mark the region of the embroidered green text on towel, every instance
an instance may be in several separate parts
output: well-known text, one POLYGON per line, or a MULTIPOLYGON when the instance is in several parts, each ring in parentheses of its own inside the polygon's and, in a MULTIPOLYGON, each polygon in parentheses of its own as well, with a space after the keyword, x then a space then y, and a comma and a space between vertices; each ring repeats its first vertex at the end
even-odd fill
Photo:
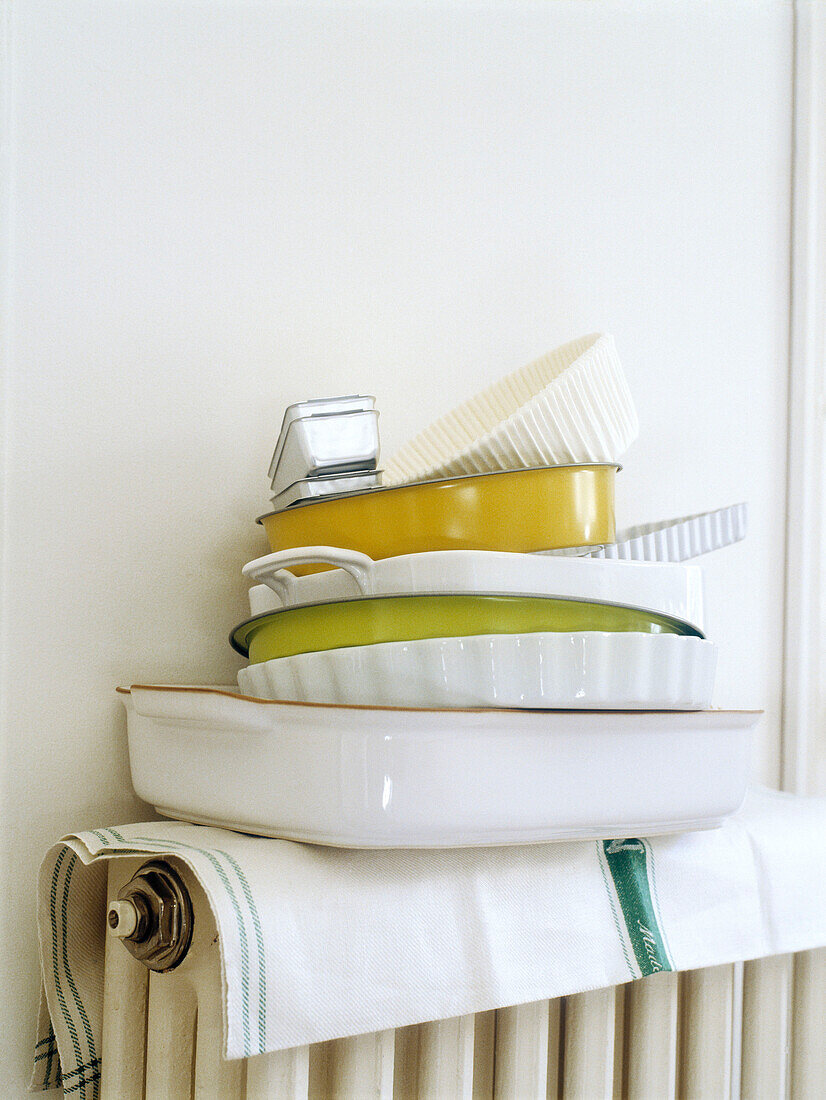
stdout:
POLYGON ((608 873, 604 878, 629 968, 635 973, 635 969, 631 962, 628 949, 632 952, 641 976, 673 970, 656 906, 656 887, 652 854, 648 845, 644 840, 630 838, 601 841, 598 846, 601 864, 608 873), (621 923, 617 916, 617 906, 622 918, 621 923))

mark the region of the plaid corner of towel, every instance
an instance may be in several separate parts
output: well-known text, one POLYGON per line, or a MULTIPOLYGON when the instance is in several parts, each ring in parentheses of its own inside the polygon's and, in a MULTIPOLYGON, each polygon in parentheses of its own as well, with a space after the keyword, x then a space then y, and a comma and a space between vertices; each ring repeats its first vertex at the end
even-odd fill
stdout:
POLYGON ((41 985, 37 1027, 33 1056, 33 1067, 29 1088, 29 1092, 45 1092, 62 1086, 63 1080, 56 1036, 53 1029, 44 990, 41 985))
POLYGON ((42 983, 30 1091, 39 1092, 62 1087, 64 1096, 87 1100, 98 1100, 101 1077, 102 971, 104 925, 102 921, 89 919, 90 913, 103 913, 106 901, 106 872, 103 865, 86 866, 88 855, 76 844, 60 842, 48 851, 40 868, 38 899, 38 922, 40 937, 42 983))

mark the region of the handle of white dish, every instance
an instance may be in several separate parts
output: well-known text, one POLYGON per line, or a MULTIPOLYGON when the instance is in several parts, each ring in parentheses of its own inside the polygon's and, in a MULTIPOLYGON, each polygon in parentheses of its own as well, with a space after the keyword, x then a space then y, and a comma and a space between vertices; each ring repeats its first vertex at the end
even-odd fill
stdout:
POLYGON ((373 578, 372 571, 375 563, 369 556, 358 551, 328 546, 306 546, 278 551, 255 560, 244 566, 242 571, 244 575, 269 587, 279 598, 284 605, 288 606, 294 602, 296 578, 287 571, 291 566, 318 563, 333 565, 342 568, 352 576, 362 594, 371 595, 373 591, 373 578))

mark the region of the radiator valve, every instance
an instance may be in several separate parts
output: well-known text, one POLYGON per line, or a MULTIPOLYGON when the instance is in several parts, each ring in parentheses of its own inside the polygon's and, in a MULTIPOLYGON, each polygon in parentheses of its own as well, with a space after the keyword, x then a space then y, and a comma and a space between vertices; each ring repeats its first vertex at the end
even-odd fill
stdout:
POLYGON ((176 870, 165 861, 152 861, 143 865, 109 905, 107 920, 110 933, 118 937, 133 956, 153 971, 164 972, 172 970, 182 962, 186 955, 192 939, 193 915, 191 899, 185 884, 176 870))

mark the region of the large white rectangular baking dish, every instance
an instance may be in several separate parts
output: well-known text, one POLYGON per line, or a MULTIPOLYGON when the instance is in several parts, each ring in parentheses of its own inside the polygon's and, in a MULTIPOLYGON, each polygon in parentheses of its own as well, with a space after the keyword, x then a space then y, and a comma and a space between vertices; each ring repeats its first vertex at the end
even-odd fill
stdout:
POLYGON ((428 710, 320 706, 262 701, 234 694, 230 689, 138 686, 124 691, 133 784, 138 795, 165 816, 257 834, 345 847, 452 847, 654 835, 714 826, 742 804, 749 775, 751 732, 760 712, 710 711, 690 713, 591 713, 558 711, 428 710))

